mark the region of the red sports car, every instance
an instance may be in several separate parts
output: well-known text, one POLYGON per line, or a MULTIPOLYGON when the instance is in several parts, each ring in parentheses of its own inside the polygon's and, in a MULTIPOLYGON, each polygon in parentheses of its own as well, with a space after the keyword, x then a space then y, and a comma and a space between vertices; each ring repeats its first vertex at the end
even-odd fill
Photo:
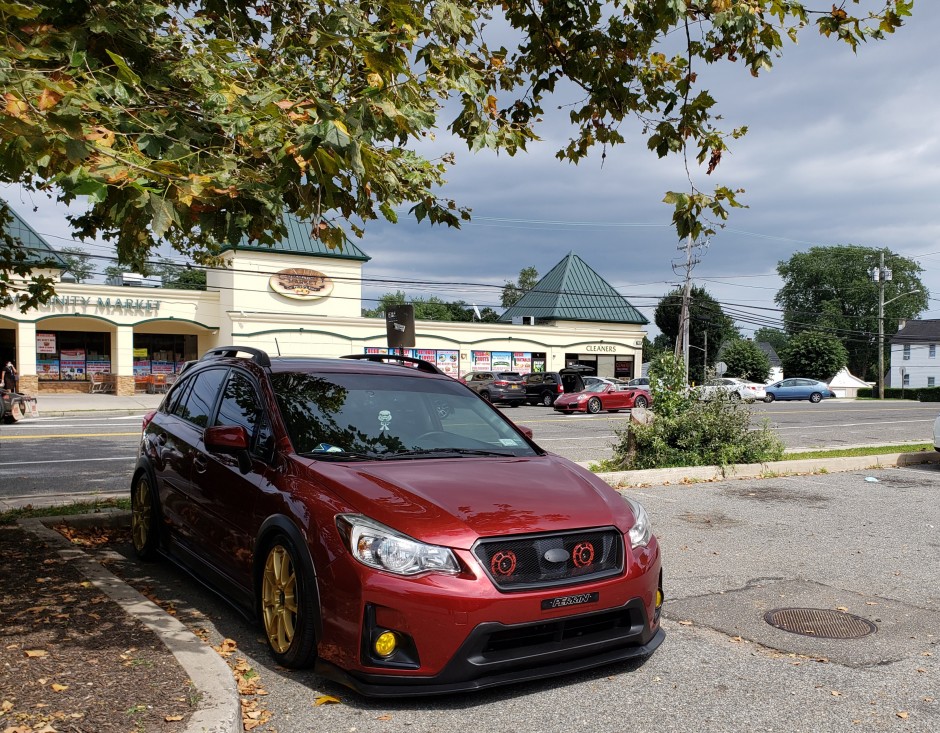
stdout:
POLYGON ((653 399, 649 391, 643 389, 621 388, 613 384, 603 382, 593 384, 582 391, 559 396, 554 403, 554 409, 561 413, 582 412, 595 414, 603 411, 616 412, 637 407, 647 407, 653 399))
POLYGON ((663 598, 660 550, 644 508, 572 462, 543 450, 498 410, 429 363, 407 357, 361 355, 345 359, 273 358, 255 347, 216 348, 183 372, 158 409, 147 416, 131 485, 133 542, 142 559, 165 556, 204 580, 262 624, 274 660, 287 667, 307 667, 369 695, 442 694, 542 678, 650 655, 665 638, 659 619, 663 598))

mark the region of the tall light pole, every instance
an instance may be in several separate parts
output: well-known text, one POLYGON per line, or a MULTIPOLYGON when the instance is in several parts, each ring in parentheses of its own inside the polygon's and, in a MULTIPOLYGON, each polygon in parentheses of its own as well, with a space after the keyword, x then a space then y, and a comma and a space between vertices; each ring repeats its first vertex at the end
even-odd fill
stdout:
POLYGON ((900 294, 886 301, 884 299, 884 288, 886 282, 892 280, 892 271, 884 266, 884 252, 880 252, 880 263, 877 269, 872 270, 872 278, 879 285, 878 334, 878 398, 884 400, 884 306, 902 297, 922 292, 918 289, 900 294))

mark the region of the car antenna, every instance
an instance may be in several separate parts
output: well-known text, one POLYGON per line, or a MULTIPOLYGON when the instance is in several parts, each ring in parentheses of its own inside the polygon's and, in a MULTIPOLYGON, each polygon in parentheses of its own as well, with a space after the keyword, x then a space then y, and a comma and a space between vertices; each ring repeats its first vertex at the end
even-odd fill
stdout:
POLYGON ((278 341, 277 338, 274 338, 278 354, 278 356, 281 356, 281 354, 278 341))

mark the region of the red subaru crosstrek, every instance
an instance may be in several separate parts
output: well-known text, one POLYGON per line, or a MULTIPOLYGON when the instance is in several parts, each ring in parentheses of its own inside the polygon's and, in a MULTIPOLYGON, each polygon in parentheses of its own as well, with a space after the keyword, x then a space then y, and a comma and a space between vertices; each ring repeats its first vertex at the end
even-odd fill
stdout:
POLYGON ((485 400, 429 363, 403 357, 363 355, 341 359, 275 358, 247 346, 215 348, 186 370, 145 424, 132 483, 133 540, 140 557, 166 556, 214 586, 226 598, 261 621, 275 661, 289 667, 315 666, 317 672, 368 695, 410 695, 455 692, 541 678, 651 654, 664 639, 659 617, 663 599, 660 551, 644 509, 574 463, 545 451, 485 400))

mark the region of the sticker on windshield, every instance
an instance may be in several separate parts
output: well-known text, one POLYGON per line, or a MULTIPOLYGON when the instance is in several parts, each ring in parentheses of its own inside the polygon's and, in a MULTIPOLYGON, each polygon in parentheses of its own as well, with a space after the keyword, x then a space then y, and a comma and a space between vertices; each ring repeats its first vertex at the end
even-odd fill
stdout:
POLYGON ((381 410, 378 414, 378 419, 380 427, 380 433, 386 433, 389 429, 389 425, 392 419, 392 415, 390 411, 386 410, 381 410))
POLYGON ((503 438, 498 441, 505 446, 518 446, 520 443, 517 439, 511 439, 503 438))

